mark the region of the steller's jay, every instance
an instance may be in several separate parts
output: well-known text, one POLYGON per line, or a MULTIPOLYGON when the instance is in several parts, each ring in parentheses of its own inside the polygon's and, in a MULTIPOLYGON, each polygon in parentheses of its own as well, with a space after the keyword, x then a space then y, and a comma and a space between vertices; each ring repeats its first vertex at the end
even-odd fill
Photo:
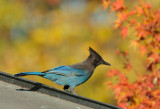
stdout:
POLYGON ((73 94, 75 94, 74 92, 74 88, 79 85, 83 83, 89 79, 93 73, 96 67, 101 64, 110 65, 109 63, 104 61, 100 55, 90 47, 89 48, 90 54, 88 58, 84 61, 81 63, 79 63, 71 65, 62 66, 56 67, 46 71, 40 72, 23 72, 15 74, 15 76, 20 76, 33 75, 37 75, 43 77, 52 81, 56 83, 57 84, 62 85, 64 86, 64 90, 73 94), (68 90, 70 87, 70 91, 68 90))

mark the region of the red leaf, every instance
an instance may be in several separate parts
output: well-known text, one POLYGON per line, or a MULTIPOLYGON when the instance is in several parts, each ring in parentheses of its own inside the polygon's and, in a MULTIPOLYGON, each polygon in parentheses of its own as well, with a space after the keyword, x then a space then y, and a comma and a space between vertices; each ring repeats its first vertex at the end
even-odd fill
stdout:
POLYGON ((152 8, 150 4, 148 3, 144 5, 146 6, 145 7, 149 9, 152 8))
POLYGON ((160 35, 156 34, 155 37, 155 38, 159 43, 160 41, 160 35))
POLYGON ((157 53, 153 54, 150 56, 149 57, 152 61, 152 63, 158 63, 160 61, 160 57, 159 54, 155 54, 157 53))
POLYGON ((117 73, 117 71, 115 70, 111 70, 107 73, 107 77, 111 77, 116 75, 117 73))
POLYGON ((153 88, 154 88, 154 87, 153 83, 149 82, 147 85, 148 87, 153 88))
POLYGON ((137 13, 135 11, 131 11, 131 13, 130 11, 128 15, 133 15, 137 13))
POLYGON ((109 72, 108 70, 107 77, 111 77, 117 75, 119 75, 121 72, 118 70, 110 70, 109 72))
POLYGON ((123 27, 120 33, 123 37, 124 40, 128 34, 128 28, 127 27, 123 27))
POLYGON ((115 0, 117 1, 113 2, 111 11, 115 11, 122 10, 125 8, 124 3, 124 1, 122 0, 115 0))
POLYGON ((134 19, 133 18, 130 22, 130 26, 132 26, 136 24, 138 22, 134 19))

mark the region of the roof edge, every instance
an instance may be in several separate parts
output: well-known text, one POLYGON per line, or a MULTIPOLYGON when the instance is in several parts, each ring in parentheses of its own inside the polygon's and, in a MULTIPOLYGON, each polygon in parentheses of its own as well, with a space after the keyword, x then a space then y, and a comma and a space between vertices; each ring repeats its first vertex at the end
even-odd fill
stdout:
POLYGON ((17 85, 22 87, 29 88, 29 91, 36 91, 49 95, 57 97, 63 99, 73 102, 86 106, 97 109, 123 109, 112 105, 101 102, 87 98, 81 96, 75 95, 62 91, 50 86, 48 86, 44 84, 29 80, 24 78, 18 77, 16 77, 10 74, 0 71, 0 80, 13 84, 17 85))

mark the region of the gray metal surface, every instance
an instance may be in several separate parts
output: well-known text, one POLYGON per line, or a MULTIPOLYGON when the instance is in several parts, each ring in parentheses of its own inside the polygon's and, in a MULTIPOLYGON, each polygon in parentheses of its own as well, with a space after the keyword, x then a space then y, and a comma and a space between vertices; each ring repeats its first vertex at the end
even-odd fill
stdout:
POLYGON ((46 94, 38 93, 31 91, 19 91, 15 89, 21 89, 21 87, 8 83, 1 81, 0 82, 0 109, 92 109, 92 108, 85 106, 72 102, 59 98, 52 96, 50 96, 46 94))
MULTIPOLYGON (((37 96, 45 96, 43 95, 46 94, 47 94, 46 96, 50 95, 54 98, 63 100, 65 101, 61 103, 64 104, 64 105, 58 108, 55 109, 57 109, 61 108, 62 109, 73 109, 71 108, 78 109, 86 109, 90 107, 90 108, 101 109, 122 109, 115 106, 104 103, 90 99, 83 97, 79 96, 64 92, 65 91, 58 90, 54 88, 37 82, 29 80, 19 77, 14 77, 13 75, 2 72, 0 72, 0 80, 17 85, 23 87, 28 88, 30 89, 23 89, 11 88, 14 92, 15 93, 20 94, 24 96, 27 96, 22 94, 28 94, 28 96, 31 96, 31 100, 33 95, 38 93, 34 92, 31 91, 34 91, 45 93, 43 94, 38 94, 40 95, 35 96, 35 98, 39 98, 37 96), (74 101, 73 107, 69 108, 62 107, 65 106, 72 106, 67 102, 73 103, 74 101), (81 105, 76 107, 76 105, 74 104, 81 105), (81 108, 82 104, 84 107, 81 108), (31 94, 32 92, 32 95, 30 95, 31 94)), ((56 106, 57 105, 53 103, 51 99, 51 102, 47 102, 49 107, 50 106, 52 105, 56 106)), ((34 106, 39 106, 38 105, 38 101, 34 100, 31 105, 34 104, 36 105, 34 106)), ((43 108, 45 109, 49 109, 51 108, 46 108, 47 105, 45 105, 40 108, 39 109, 43 108)), ((13 100, 17 98, 16 94, 13 96, 13 100)), ((29 105, 29 103, 24 101, 24 105, 29 105)), ((17 101, 15 101, 15 106, 17 102, 18 103, 20 103, 17 101)), ((23 108, 16 108, 17 109, 22 109, 23 108)), ((1 103, 1 99, 0 99, 0 103, 1 103)), ((48 101, 46 100, 44 99, 44 101, 48 101)), ((4 109, 2 108, 0 107, 0 109, 4 109)), ((11 94, 13 93, 11 92, 10 92, 11 94)), ((3 97, 5 97, 4 94, 3 97)), ((18 105, 17 103, 17 107, 18 107, 18 105)), ((52 109, 54 109, 53 106, 52 109)), ((24 107, 23 109, 26 109, 24 107)), ((7 94, 7 89, 6 92, 7 94)), ((3 108, 6 109, 8 108, 3 108)), ((0 88, 1 89, 1 85, 0 88)), ((9 88, 8 90, 10 90, 9 88)), ((37 107, 37 109, 39 108, 37 107)), ((9 107, 8 109, 10 109, 9 107)), ((36 109, 35 107, 34 109, 36 109)), ((0 105, 1 107, 1 104, 0 105)), ((0 91, 1 92, 1 90, 0 91)), ((1 95, 1 93, 0 94, 1 95)), ((1 98, 1 96, 0 97, 1 98)))

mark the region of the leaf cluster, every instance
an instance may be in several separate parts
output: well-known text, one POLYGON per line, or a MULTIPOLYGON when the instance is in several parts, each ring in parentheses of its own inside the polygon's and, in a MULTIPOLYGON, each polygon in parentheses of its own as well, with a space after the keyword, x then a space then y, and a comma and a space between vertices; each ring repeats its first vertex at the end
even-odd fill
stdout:
MULTIPOLYGON (((135 47, 138 48, 141 53, 142 56, 146 56, 145 67, 146 72, 142 75, 139 75, 139 77, 137 77, 136 81, 132 83, 129 83, 127 76, 124 75, 120 70, 116 69, 111 70, 107 73, 107 77, 110 77, 117 76, 119 81, 116 85, 110 82, 107 82, 107 85, 114 90, 115 97, 117 100, 117 105, 123 108, 128 109, 159 109, 160 105, 160 19, 160 10, 152 8, 151 4, 150 3, 146 3, 142 0, 136 1, 138 2, 134 4, 134 9, 129 9, 125 4, 125 0, 114 0, 116 1, 108 0, 102 0, 103 5, 104 9, 108 8, 109 7, 111 12, 116 12, 117 16, 117 18, 115 22, 115 29, 120 29, 121 31, 120 33, 125 40, 127 37, 132 37, 131 43, 130 44, 135 47), (129 30, 133 30, 133 34, 132 32, 130 36, 127 34, 131 31, 129 30)), ((125 59, 124 69, 128 71, 129 72, 133 69, 132 65, 127 58, 128 53, 129 51, 127 50, 125 51, 119 51, 116 53, 124 57, 125 59)))

